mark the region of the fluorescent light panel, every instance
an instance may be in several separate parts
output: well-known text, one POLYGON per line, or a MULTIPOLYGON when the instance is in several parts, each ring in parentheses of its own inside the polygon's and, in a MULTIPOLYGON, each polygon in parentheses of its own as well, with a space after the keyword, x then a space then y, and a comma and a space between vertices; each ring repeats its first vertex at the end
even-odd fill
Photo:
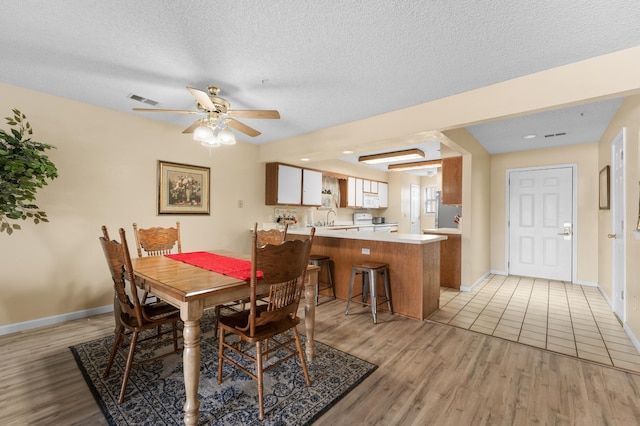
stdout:
POLYGON ((368 164, 377 164, 405 160, 420 159, 425 157, 424 152, 419 149, 411 149, 407 150, 399 151, 362 156, 359 157, 358 161, 368 164))
POLYGON ((434 168, 441 167, 441 160, 431 160, 427 161, 421 161, 417 162, 407 163, 388 165, 388 171, 399 171, 421 169, 434 168))

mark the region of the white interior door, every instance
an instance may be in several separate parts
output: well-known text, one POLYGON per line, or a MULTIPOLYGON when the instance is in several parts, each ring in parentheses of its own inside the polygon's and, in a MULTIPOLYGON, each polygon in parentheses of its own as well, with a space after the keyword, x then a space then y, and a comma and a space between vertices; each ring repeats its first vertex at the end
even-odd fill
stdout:
POLYGON ((573 167, 558 167, 541 169, 510 171, 508 182, 509 211, 508 234, 509 241, 508 264, 509 274, 558 280, 572 282, 573 241, 573 167))
POLYGON ((416 184, 411 184, 410 189, 410 233, 415 234, 420 234, 420 186, 416 184))
POLYGON ((624 215, 625 211, 624 182, 624 128, 614 139, 611 144, 611 205, 612 233, 608 235, 612 239, 612 291, 613 295, 612 299, 612 310, 618 317, 620 321, 625 322, 625 308, 624 299, 626 280, 625 247, 625 232, 624 215))

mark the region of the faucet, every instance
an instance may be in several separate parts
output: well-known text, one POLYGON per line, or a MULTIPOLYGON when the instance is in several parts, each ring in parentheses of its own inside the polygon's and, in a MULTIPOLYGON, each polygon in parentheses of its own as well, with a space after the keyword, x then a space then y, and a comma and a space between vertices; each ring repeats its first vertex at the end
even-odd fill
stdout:
POLYGON ((334 217, 334 221, 330 222, 329 221, 329 216, 332 212, 336 217, 337 216, 336 212, 332 209, 327 212, 326 222, 325 225, 328 226, 333 225, 335 220, 335 217, 334 217))

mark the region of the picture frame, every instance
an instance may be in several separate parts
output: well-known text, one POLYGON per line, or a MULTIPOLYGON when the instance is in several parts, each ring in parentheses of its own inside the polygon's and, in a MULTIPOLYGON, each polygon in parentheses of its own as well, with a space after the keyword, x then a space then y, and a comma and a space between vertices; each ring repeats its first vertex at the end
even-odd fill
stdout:
POLYGON ((205 167, 158 160, 157 175, 157 215, 169 214, 210 215, 210 167, 205 167))
POLYGON ((599 177, 599 210, 610 210, 610 166, 608 165, 600 170, 599 177))

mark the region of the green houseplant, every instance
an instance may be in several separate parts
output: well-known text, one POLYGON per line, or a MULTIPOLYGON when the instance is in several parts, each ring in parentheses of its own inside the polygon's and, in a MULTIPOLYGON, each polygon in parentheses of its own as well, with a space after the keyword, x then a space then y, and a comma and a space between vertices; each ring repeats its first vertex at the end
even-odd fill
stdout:
POLYGON ((45 151, 56 147, 31 140, 32 129, 24 114, 17 109, 12 109, 13 117, 5 117, 6 121, 11 127, 9 131, 0 129, 0 232, 5 232, 10 235, 15 230, 21 229, 20 225, 14 221, 32 219, 34 223, 48 222, 46 213, 40 210, 34 203, 37 190, 48 184, 47 180, 54 180, 57 176, 57 170, 53 162, 45 155, 45 151))

